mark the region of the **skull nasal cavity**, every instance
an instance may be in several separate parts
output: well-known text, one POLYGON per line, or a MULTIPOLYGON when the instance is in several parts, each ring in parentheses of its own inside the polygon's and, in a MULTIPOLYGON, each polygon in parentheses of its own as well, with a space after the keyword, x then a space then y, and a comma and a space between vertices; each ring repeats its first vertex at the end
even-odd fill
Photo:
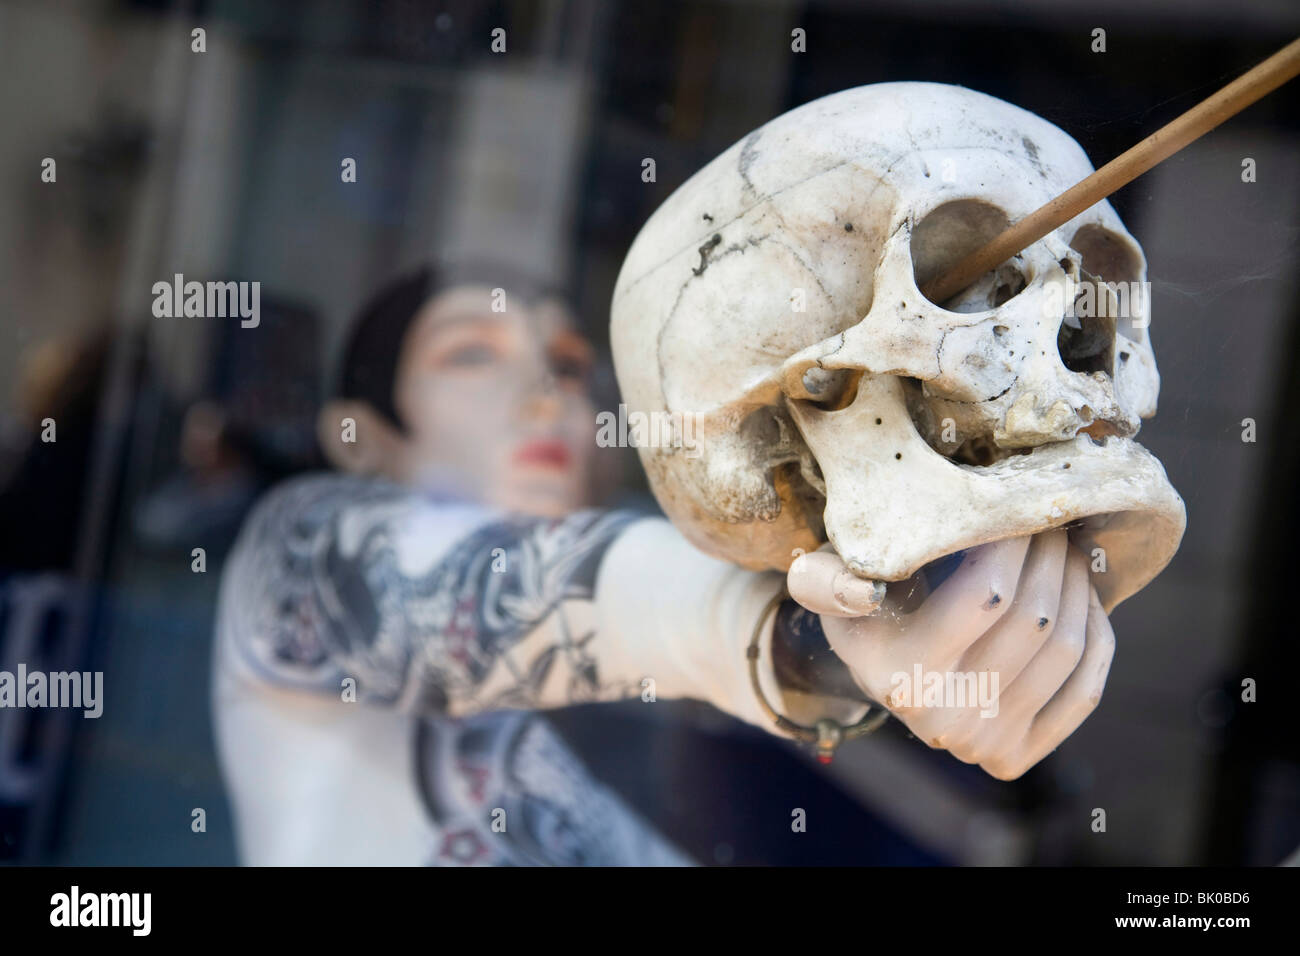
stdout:
MULTIPOLYGON (((916 286, 920 288, 957 262, 1001 233, 1011 222, 1002 209, 981 200, 964 199, 946 203, 929 212, 913 229, 910 249, 916 286)), ((995 308, 1025 288, 1024 276, 1013 267, 1005 265, 980 279, 946 303, 933 303, 958 311, 965 312, 995 308)))
POLYGON ((1062 362, 1070 371, 1087 374, 1099 371, 1113 375, 1116 321, 1113 315, 1079 315, 1072 310, 1063 320, 1058 333, 1058 349, 1062 362))

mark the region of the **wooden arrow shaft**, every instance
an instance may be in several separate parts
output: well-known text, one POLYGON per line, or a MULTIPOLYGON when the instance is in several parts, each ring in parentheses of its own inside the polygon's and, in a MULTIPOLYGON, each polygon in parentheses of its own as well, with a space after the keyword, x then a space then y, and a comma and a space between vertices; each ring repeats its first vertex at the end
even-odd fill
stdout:
POLYGON ((983 275, 1150 169, 1207 132, 1300 73, 1300 38, 1276 53, 1038 209, 1013 224, 988 243, 965 257, 922 287, 922 293, 933 302, 942 303, 983 275))

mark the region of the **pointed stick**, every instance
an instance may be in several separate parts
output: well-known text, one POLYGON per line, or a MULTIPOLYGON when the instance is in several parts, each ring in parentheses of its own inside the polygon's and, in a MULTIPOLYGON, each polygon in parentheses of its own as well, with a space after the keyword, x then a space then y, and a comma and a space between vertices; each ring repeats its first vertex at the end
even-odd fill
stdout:
POLYGON ((971 253, 923 286, 922 293, 933 302, 943 303, 978 278, 1101 200, 1300 73, 1300 39, 1296 40, 1050 201, 1012 225, 988 243, 971 253))

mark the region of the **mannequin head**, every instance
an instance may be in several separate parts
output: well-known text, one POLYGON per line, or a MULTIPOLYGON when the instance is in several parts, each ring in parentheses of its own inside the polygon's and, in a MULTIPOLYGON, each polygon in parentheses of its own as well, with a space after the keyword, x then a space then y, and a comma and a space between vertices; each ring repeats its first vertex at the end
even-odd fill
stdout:
POLYGON ((520 277, 501 281, 501 271, 439 278, 428 268, 386 287, 360 312, 346 349, 337 397, 323 407, 317 424, 322 445, 335 467, 356 474, 374 474, 422 491, 483 503, 506 510, 546 516, 562 514, 586 504, 595 415, 587 389, 592 349, 575 330, 573 315, 561 297, 520 277), (349 435, 345 419, 355 423, 349 435))

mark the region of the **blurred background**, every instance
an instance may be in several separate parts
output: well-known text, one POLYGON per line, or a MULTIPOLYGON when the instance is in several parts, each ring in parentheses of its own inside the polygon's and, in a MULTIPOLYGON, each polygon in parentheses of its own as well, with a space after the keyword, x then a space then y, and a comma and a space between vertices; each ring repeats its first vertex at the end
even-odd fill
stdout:
MULTIPOLYGON (((257 493, 284 476, 319 466, 312 416, 331 380, 344 326, 365 297, 395 272, 446 252, 502 257, 572 288, 585 331, 606 355, 598 408, 618 402, 607 358, 608 305, 621 259, 641 224, 680 182, 745 134, 784 111, 829 93, 876 81, 925 80, 967 85, 1038 113, 1073 135, 1099 166, 1300 34, 1300 7, 1290 0, 1198 0, 762 2, 262 2, 5 1, 0 14, 0 665, 105 671, 105 712, 0 710, 0 861, 72 864, 227 864, 236 856, 208 715, 210 637, 222 556, 257 493), (255 335, 229 320, 154 318, 151 285, 172 276, 261 281, 263 318, 255 335), (39 441, 43 418, 57 419, 57 443, 39 441), (356 159, 357 183, 340 182, 342 158, 356 159), (189 828, 194 807, 207 810, 206 833, 189 828), (507 52, 490 52, 494 28, 506 29, 507 52), (41 181, 43 158, 57 160, 56 182, 41 181), (791 52, 792 29, 806 30, 806 52, 791 52), (1106 53, 1091 52, 1094 28, 1106 29, 1106 53), (656 160, 656 182, 642 182, 642 159, 656 160), (206 52, 191 52, 193 28, 205 30, 206 52), (192 571, 193 548, 205 548, 206 572, 192 571)), ((1188 503, 1187 538, 1169 569, 1113 616, 1119 644, 1103 703, 1071 739, 1025 777, 1006 785, 919 743, 898 724, 846 746, 831 767, 699 706, 575 708, 553 715, 560 732, 577 742, 598 722, 628 742, 597 772, 695 858, 706 863, 1278 864, 1300 848, 1300 728, 1285 675, 1300 672, 1292 591, 1300 577, 1300 368, 1300 85, 1293 81, 1111 198, 1147 254, 1154 294, 1152 335, 1163 380, 1159 415, 1140 433, 1188 503), (713 807, 680 800, 678 784, 712 780, 713 807), (786 833, 791 805, 834 824, 786 833), (1257 681, 1257 702, 1241 702, 1244 679, 1257 681), (1106 833, 1092 832, 1093 808, 1106 810, 1106 833), (1242 159, 1255 160, 1256 182, 1242 182, 1242 159)), ((652 503, 633 450, 607 451, 604 503, 652 503)))

